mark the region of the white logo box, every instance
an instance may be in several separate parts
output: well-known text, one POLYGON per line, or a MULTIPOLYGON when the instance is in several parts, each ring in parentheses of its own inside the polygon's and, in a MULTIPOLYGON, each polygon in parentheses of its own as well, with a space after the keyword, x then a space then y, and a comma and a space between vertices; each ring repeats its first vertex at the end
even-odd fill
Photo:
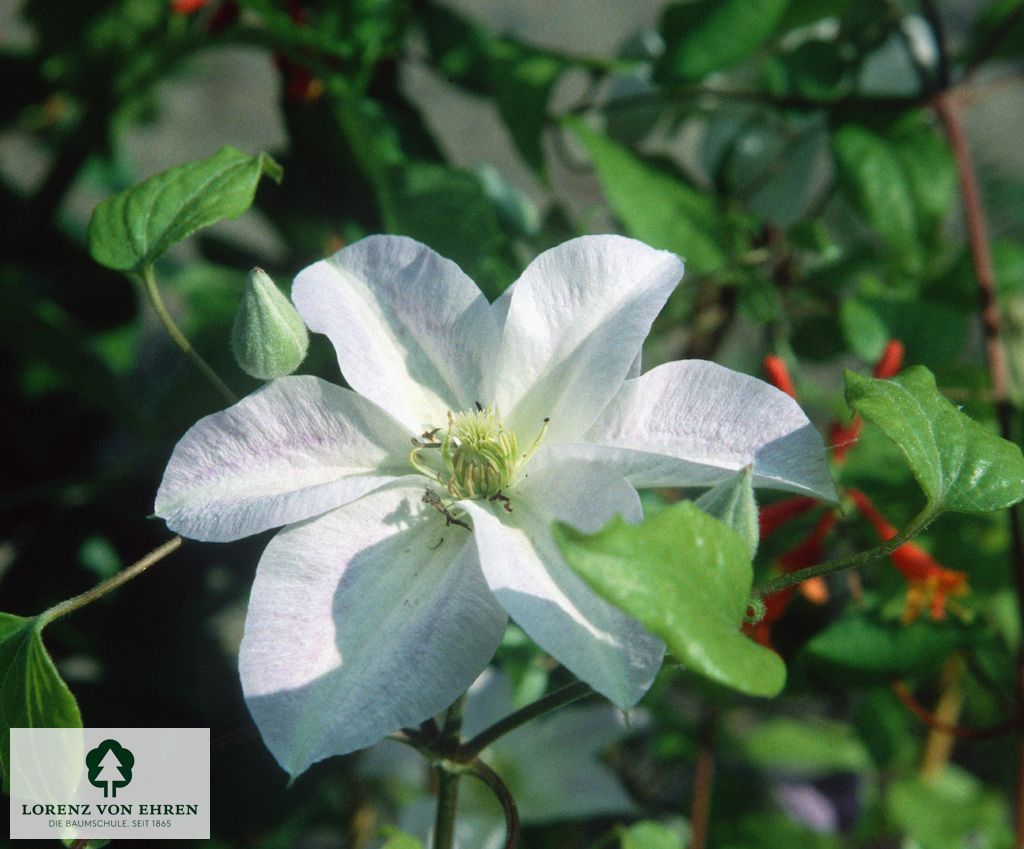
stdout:
POLYGON ((10 732, 11 756, 10 839, 66 839, 210 839, 210 733, 208 728, 86 728, 82 729, 12 728, 10 732))

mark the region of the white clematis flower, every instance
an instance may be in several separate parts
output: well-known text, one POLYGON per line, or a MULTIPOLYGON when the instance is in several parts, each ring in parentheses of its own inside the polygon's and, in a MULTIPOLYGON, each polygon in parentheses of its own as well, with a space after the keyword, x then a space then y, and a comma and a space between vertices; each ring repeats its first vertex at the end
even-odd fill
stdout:
POLYGON ((549 533, 554 519, 594 532, 617 513, 632 522, 642 518, 636 486, 709 486, 752 463, 755 484, 834 499, 821 440, 793 399, 761 381, 704 361, 674 362, 635 377, 642 340, 684 271, 677 256, 616 235, 581 237, 541 254, 493 306, 456 265, 409 238, 369 237, 300 272, 292 297, 307 325, 332 339, 349 391, 307 375, 279 378, 225 411, 199 420, 176 446, 157 496, 156 511, 175 532, 197 540, 228 541, 286 524, 259 561, 239 657, 244 696, 268 747, 287 771, 296 776, 317 760, 369 746, 402 726, 415 725, 450 705, 489 663, 510 615, 538 644, 591 686, 623 709, 638 702, 661 665, 664 644, 631 618, 599 597, 564 563, 549 533))

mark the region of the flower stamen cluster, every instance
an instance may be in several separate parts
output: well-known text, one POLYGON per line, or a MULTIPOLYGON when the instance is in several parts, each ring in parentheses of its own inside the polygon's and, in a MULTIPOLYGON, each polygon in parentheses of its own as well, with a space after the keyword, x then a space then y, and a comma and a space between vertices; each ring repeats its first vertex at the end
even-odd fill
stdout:
POLYGON ((499 501, 507 512, 512 512, 511 501, 505 491, 510 488, 519 472, 537 449, 547 429, 549 420, 545 419, 541 430, 528 451, 520 453, 516 435, 502 424, 494 409, 477 404, 477 409, 448 414, 448 422, 443 437, 438 440, 439 428, 428 429, 419 439, 413 439, 414 446, 409 459, 414 468, 437 482, 451 498, 499 501), (423 453, 428 449, 438 450, 433 463, 423 453))
POLYGON ((446 487, 452 498, 492 499, 511 485, 519 463, 516 435, 502 425, 491 407, 448 415, 448 429, 441 446, 441 456, 447 478, 446 487))

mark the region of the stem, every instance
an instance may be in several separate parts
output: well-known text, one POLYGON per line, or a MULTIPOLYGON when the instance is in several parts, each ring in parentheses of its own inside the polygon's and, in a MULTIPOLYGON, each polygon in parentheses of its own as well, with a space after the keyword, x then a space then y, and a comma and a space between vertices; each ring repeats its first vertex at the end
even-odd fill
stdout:
POLYGON ((476 758, 483 749, 504 735, 535 718, 557 708, 592 694, 593 690, 585 683, 578 681, 551 693, 513 713, 484 730, 460 747, 458 759, 464 761, 476 758))
POLYGON ((938 725, 930 727, 926 741, 919 774, 924 778, 937 776, 949 762, 956 737, 952 730, 957 727, 965 696, 963 684, 963 663, 957 655, 953 655, 947 661, 942 671, 940 682, 940 694, 933 713, 938 725))
POLYGON ((762 598, 803 582, 807 579, 865 565, 890 554, 919 533, 933 519, 933 511, 927 506, 904 530, 885 542, 867 551, 844 557, 832 559, 803 569, 782 575, 767 581, 753 588, 752 593, 762 598))
POLYGON ((933 712, 921 703, 902 680, 893 680, 890 685, 893 692, 906 709, 930 728, 948 733, 959 738, 970 739, 988 739, 1000 736, 1020 727, 1021 723, 1016 720, 1009 720, 987 727, 975 727, 949 723, 940 718, 937 709, 933 712))
MULTIPOLYGON (((446 768, 442 762, 436 764, 438 778, 438 798, 435 825, 433 849, 452 849, 453 845, 460 773, 446 768)), ((467 694, 463 693, 448 709, 441 734, 440 747, 443 751, 457 750, 467 694)))
POLYGON ((506 824, 506 840, 503 849, 515 849, 518 845, 520 833, 520 824, 517 806, 512 795, 502 780, 492 769, 479 759, 475 759, 469 767, 469 773, 487 785, 496 796, 504 811, 506 824))
MULTIPOLYGON (((946 91, 939 94, 932 103, 945 128, 959 175, 961 195, 969 241, 977 282, 989 375, 1002 438, 1013 441, 1013 409, 1009 399, 1009 374, 1005 351, 1000 338, 1001 318, 998 308, 995 276, 988 239, 985 213, 964 127, 961 106, 954 92, 946 91)), ((1024 530, 1019 509, 1015 504, 1008 509, 1010 532, 1010 555, 1019 611, 1024 615, 1024 530)), ((1018 762, 1017 795, 1015 801, 1015 823, 1016 845, 1024 847, 1024 733, 1020 733, 1018 745, 1018 762)), ((1016 702, 1018 718, 1024 714, 1024 642, 1019 649, 1016 702)))
POLYGON ((454 830, 457 806, 459 774, 448 771, 439 765, 437 769, 438 779, 438 798, 434 834, 434 849, 452 849, 454 842, 454 830))
POLYGON ((183 542, 182 537, 176 536, 130 566, 122 570, 115 575, 83 593, 59 603, 40 614, 38 618, 41 627, 54 620, 70 613, 93 602, 131 580, 180 547, 183 542))
POLYGON ((163 327, 182 351, 214 386, 230 405, 236 403, 239 399, 228 387, 215 371, 194 348, 171 317, 159 293, 155 273, 151 264, 147 264, 141 271, 141 276, 147 296, 163 327))
POLYGON ((716 716, 711 712, 706 720, 695 770, 693 796, 691 810, 691 840, 688 849, 705 849, 708 837, 715 766, 715 740, 716 716))
POLYGON ((988 242, 987 227, 979 188, 963 124, 961 107, 955 92, 946 91, 936 96, 933 105, 945 128, 958 170, 968 238, 977 281, 986 352, 994 401, 998 407, 1005 403, 1008 396, 1009 377, 1005 354, 1000 338, 1001 318, 998 310, 995 274, 988 242))

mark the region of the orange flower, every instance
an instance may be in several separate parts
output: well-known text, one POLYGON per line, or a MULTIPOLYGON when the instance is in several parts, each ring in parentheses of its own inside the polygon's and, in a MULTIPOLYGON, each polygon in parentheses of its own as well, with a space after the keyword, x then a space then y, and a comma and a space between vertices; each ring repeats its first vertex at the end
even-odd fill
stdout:
MULTIPOLYGON (((915 621, 927 607, 933 620, 944 619, 949 597, 966 595, 969 590, 967 574, 961 571, 951 570, 938 563, 929 553, 915 543, 907 542, 890 554, 890 559, 908 582, 907 602, 901 618, 905 624, 915 621)), ((885 541, 897 536, 897 531, 862 492, 850 489, 849 494, 858 510, 874 527, 880 539, 885 541)))

